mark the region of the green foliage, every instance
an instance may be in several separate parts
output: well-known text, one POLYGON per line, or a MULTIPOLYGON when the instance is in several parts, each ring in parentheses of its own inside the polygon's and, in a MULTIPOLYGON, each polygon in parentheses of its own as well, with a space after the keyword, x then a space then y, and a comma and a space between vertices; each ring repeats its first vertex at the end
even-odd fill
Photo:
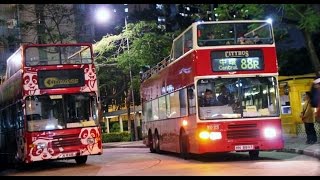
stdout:
POLYGON ((226 20, 245 19, 261 19, 264 12, 264 10, 263 5, 257 4, 219 4, 215 12, 218 16, 217 18, 219 21, 226 20))
POLYGON ((154 65, 161 61, 162 59, 170 54, 172 39, 172 33, 162 33, 157 27, 156 22, 151 22, 141 21, 134 24, 129 22, 126 29, 124 26, 122 33, 115 35, 109 34, 105 36, 98 42, 94 44, 94 51, 96 55, 96 59, 98 70, 99 81, 101 86, 99 90, 107 96, 107 102, 111 103, 110 99, 117 99, 116 104, 123 103, 125 98, 128 94, 127 93, 131 86, 129 75, 130 67, 132 72, 135 102, 139 102, 140 98, 139 90, 140 86, 140 76, 139 74, 141 65, 154 65), (128 49, 127 42, 129 43, 129 51, 128 49))
POLYGON ((319 54, 315 48, 316 47, 315 43, 319 43, 312 39, 312 35, 320 32, 319 27, 320 29, 320 5, 318 4, 312 5, 314 4, 283 4, 281 5, 276 5, 282 12, 283 13, 279 15, 281 20, 287 24, 289 24, 298 28, 303 32, 304 37, 306 41, 306 46, 309 57, 304 59, 309 60, 310 61, 318 77, 319 75, 320 77, 320 71, 319 54))
POLYGON ((93 49, 94 47, 94 51, 96 54, 96 62, 99 64, 103 64, 107 62, 105 61, 111 61, 113 57, 109 57, 111 58, 110 60, 106 60, 106 56, 107 57, 114 55, 114 53, 118 48, 119 41, 123 40, 124 38, 122 34, 118 35, 114 35, 108 34, 101 39, 101 40, 94 44, 93 49))
POLYGON ((119 122, 114 122, 111 127, 110 130, 110 132, 119 132, 120 130, 120 126, 119 122))
POLYGON ((283 19, 288 23, 295 24, 298 28, 307 30, 307 31, 312 33, 315 32, 319 32, 320 24, 320 16, 319 3, 318 5, 308 4, 284 4, 279 6, 279 8, 283 8, 284 12, 282 16, 283 19))
POLYGON ((2 19, 0 19, 0 26, 2 26, 6 25, 6 20, 2 19))
POLYGON ((113 142, 123 142, 130 141, 131 137, 130 138, 130 133, 128 132, 117 132, 113 133, 102 133, 102 143, 113 142))

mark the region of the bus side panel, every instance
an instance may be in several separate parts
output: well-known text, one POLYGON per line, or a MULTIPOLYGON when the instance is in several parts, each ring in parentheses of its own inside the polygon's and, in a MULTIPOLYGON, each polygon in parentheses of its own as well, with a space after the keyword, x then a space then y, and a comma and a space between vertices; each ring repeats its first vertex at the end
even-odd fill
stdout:
POLYGON ((102 154, 102 142, 101 129, 98 127, 86 127, 84 128, 79 128, 59 130, 51 131, 47 131, 27 133, 27 158, 26 162, 47 160, 52 159, 59 159, 70 158, 78 156, 102 154))
POLYGON ((193 60, 195 56, 195 51, 194 51, 186 55, 183 60, 176 61, 169 66, 161 70, 158 74, 154 74, 153 76, 146 80, 141 84, 140 92, 141 96, 143 102, 151 100, 157 98, 165 93, 168 93, 170 88, 173 87, 173 91, 187 86, 193 83, 194 79, 195 69, 195 61, 193 60))
POLYGON ((22 74, 20 70, 15 73, 0 86, 0 145, 0 162, 10 163, 14 162, 16 154, 17 154, 19 141, 21 138, 19 135, 22 127, 21 123, 21 119, 18 117, 21 117, 21 104, 20 100, 22 96, 22 80, 21 78, 22 74))

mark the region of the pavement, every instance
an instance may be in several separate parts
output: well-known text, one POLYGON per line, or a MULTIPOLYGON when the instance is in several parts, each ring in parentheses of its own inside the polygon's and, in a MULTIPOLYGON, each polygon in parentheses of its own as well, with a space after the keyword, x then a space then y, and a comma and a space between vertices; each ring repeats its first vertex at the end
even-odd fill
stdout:
MULTIPOLYGON (((302 154, 318 158, 320 161, 320 141, 319 139, 317 143, 311 145, 305 143, 306 139, 307 138, 297 136, 293 136, 285 135, 284 138, 285 144, 283 149, 277 151, 291 153, 302 154)), ((145 144, 144 145, 142 140, 138 140, 140 141, 120 142, 103 143, 103 147, 104 149, 109 148, 147 148, 145 144)), ((317 138, 320 139, 320 137, 317 138)))

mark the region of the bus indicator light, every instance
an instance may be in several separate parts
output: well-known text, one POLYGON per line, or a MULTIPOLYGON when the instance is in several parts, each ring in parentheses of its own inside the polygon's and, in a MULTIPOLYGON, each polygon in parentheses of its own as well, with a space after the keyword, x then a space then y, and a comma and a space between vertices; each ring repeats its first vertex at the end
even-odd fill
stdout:
POLYGON ((205 131, 201 131, 203 132, 200 132, 199 137, 202 139, 209 139, 210 135, 209 132, 205 131))
POLYGON ((187 126, 188 125, 188 121, 187 120, 183 120, 182 122, 182 126, 187 126))

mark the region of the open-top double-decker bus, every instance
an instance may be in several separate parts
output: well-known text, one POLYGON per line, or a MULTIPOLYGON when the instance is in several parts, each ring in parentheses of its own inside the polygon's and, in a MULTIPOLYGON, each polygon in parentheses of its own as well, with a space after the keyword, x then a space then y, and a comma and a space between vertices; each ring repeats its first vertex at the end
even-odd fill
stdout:
POLYGON ((187 158, 190 153, 199 154, 219 152, 248 151, 251 158, 255 159, 259 157, 259 151, 283 149, 282 129, 279 110, 278 69, 276 51, 272 26, 272 22, 265 20, 238 20, 231 21, 195 22, 173 41, 171 55, 142 74, 141 91, 143 110, 143 132, 146 145, 150 147, 150 152, 170 151, 180 153, 182 157, 187 158))
POLYGON ((2 163, 28 163, 36 161, 60 159, 73 158, 79 164, 86 163, 88 155, 97 155, 102 154, 101 131, 98 120, 98 109, 99 98, 97 86, 97 79, 94 63, 92 45, 88 43, 82 43, 80 44, 33 44, 23 45, 11 56, 7 59, 6 78, 0 86, 0 154, 2 163))

